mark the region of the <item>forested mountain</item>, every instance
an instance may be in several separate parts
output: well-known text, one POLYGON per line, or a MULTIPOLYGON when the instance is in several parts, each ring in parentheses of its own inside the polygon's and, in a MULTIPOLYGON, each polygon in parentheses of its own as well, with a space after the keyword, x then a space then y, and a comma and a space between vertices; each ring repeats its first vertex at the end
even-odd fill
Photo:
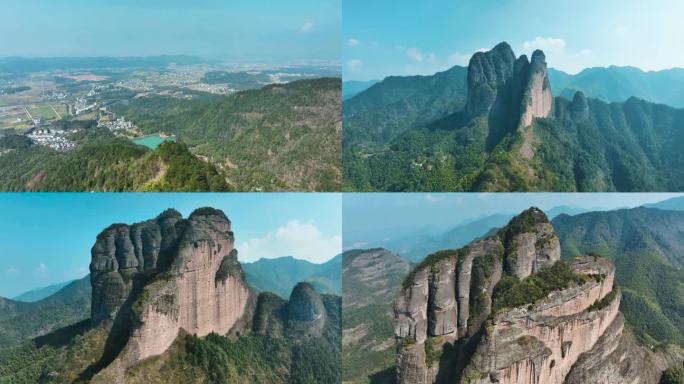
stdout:
POLYGON ((254 262, 242 262, 248 283, 256 290, 273 292, 283 298, 288 296, 296 284, 300 282, 308 282, 315 288, 317 292, 342 295, 341 278, 341 254, 324 263, 318 264, 288 256, 271 259, 263 258, 254 262))
POLYGON ((44 287, 30 290, 12 298, 12 300, 16 301, 31 302, 35 302, 43 299, 50 296, 72 282, 74 280, 60 283, 54 284, 44 287))
POLYGON ((373 85, 379 82, 379 80, 360 81, 352 80, 347 80, 342 82, 342 99, 345 100, 350 98, 364 91, 373 85))
POLYGON ((47 334, 59 328, 67 326, 88 318, 90 314, 90 307, 91 293, 89 275, 81 279, 71 282, 53 294, 41 300, 29 303, 0 298, 0 348, 17 343, 24 340, 47 334))
POLYGON ((108 130, 91 126, 83 130, 76 139, 77 146, 74 150, 62 152, 34 144, 26 137, 13 135, 0 138, 0 152, 6 151, 0 155, 0 191, 104 191, 109 192, 132 191, 228 191, 230 188, 223 177, 214 166, 198 159, 190 152, 184 144, 169 142, 164 143, 152 151, 136 144, 125 138, 115 137, 108 130))
POLYGON ((394 343, 392 317, 392 303, 410 269, 410 264, 397 255, 385 249, 378 248, 365 250, 354 250, 343 253, 343 338, 342 377, 345 383, 394 383, 394 343))
POLYGON ((388 77, 359 94, 343 103, 343 116, 344 120, 343 147, 355 147, 374 148, 384 145, 406 130, 422 126, 436 119, 460 110, 465 105, 466 87, 466 68, 457 66, 431 76, 388 77))
POLYGON ((319 79, 295 81, 287 84, 272 84, 259 89, 243 91, 223 98, 204 98, 196 100, 180 100, 172 97, 158 96, 136 98, 126 105, 115 106, 114 111, 132 121, 146 133, 155 133, 160 130, 177 135, 180 141, 189 145, 195 154, 206 156, 226 174, 230 184, 239 190, 305 190, 328 191, 339 190, 341 180, 340 159, 340 133, 341 129, 340 106, 341 79, 337 78, 319 78, 319 79))
POLYGON ((556 95, 571 99, 577 91, 582 91, 587 97, 596 98, 608 102, 623 102, 631 97, 635 97, 655 103, 664 104, 684 109, 684 69, 679 68, 657 71, 646 71, 633 67, 608 66, 588 68, 574 75, 550 68, 549 73, 550 81, 556 95))
MULTIPOLYGON (((508 44, 502 43, 489 52, 474 54, 468 69, 466 108, 461 108, 463 94, 448 100, 422 94, 428 99, 423 105, 457 105, 452 114, 432 107, 417 114, 426 119, 403 118, 396 124, 396 110, 381 104, 385 94, 380 91, 381 82, 346 102, 344 108, 345 129, 343 162, 345 190, 430 191, 666 191, 684 190, 684 158, 680 155, 684 149, 684 110, 633 98, 621 103, 608 103, 587 97, 579 91, 570 101, 560 96, 554 99, 543 53, 538 50, 529 61, 524 55, 516 59, 508 44), (362 103, 373 107, 372 113, 348 113, 364 110, 354 104, 366 99, 378 101, 362 103)), ((390 99, 395 94, 388 90, 390 99)))
POLYGON ((621 306, 630 327, 639 339, 650 344, 674 342, 684 345, 684 212, 645 208, 635 208, 614 211, 586 213, 574 216, 560 215, 552 223, 561 241, 563 259, 569 259, 579 254, 594 253, 605 257, 615 262, 617 283, 622 289, 623 297, 621 306))

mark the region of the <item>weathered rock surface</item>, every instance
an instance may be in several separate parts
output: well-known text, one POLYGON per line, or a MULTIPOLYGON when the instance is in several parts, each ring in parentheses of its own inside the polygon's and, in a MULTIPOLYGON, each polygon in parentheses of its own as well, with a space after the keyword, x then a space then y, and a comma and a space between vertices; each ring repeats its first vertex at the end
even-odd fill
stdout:
POLYGON ((600 280, 591 280, 581 285, 576 285, 564 290, 551 293, 548 297, 526 308, 516 308, 496 314, 487 329, 463 376, 471 378, 471 383, 491 383, 493 377, 500 383, 562 383, 579 355, 590 350, 617 316, 620 298, 619 292, 605 307, 595 310, 587 310, 590 306, 610 293, 613 288, 614 268, 612 264, 603 259, 596 260, 592 257, 580 257, 570 264, 575 273, 602 276, 606 277, 600 280))
POLYGON ((468 97, 465 109, 466 113, 470 116, 476 116, 489 113, 490 110, 495 103, 501 89, 508 84, 513 77, 514 71, 515 56, 509 44, 502 42, 489 51, 475 53, 469 62, 467 79, 468 97))
POLYGON ((308 335, 320 335, 326 320, 326 314, 325 307, 319 295, 309 283, 300 282, 294 287, 287 305, 287 314, 288 328, 295 327, 298 331, 308 335))
POLYGON ((553 96, 551 91, 551 87, 547 71, 547 67, 544 53, 540 50, 536 50, 532 55, 527 72, 528 77, 525 83, 522 99, 520 122, 520 127, 526 127, 532 124, 533 119, 539 117, 548 117, 551 113, 553 106, 553 96))
POLYGON ((187 220, 174 210, 168 210, 155 219, 132 225, 117 224, 103 230, 92 249, 91 278, 93 289, 92 321, 96 324, 107 321, 113 322, 118 329, 129 329, 129 337, 122 353, 126 362, 130 363, 163 353, 173 342, 181 329, 189 333, 203 336, 213 332, 225 335, 243 317, 251 294, 238 261, 230 222, 223 212, 210 208, 202 208, 193 212, 187 220))
POLYGON ((566 384, 658 384, 663 371, 673 365, 674 360, 681 360, 681 357, 669 356, 661 353, 655 354, 636 343, 630 335, 623 333, 624 325, 624 316, 620 312, 613 321, 591 350, 581 355, 573 366, 565 381, 566 384))
POLYGON ((534 51, 530 60, 525 54, 517 58, 509 45, 503 41, 488 52, 479 52, 473 55, 469 63, 467 82, 468 95, 464 114, 470 118, 487 117, 490 132, 486 142, 491 149, 507 134, 516 131, 524 133, 520 154, 523 158, 532 159, 534 155, 535 139, 531 132, 526 132, 525 128, 531 126, 535 118, 543 118, 551 116, 553 109, 553 97, 544 54, 541 50, 534 51))
POLYGON ((442 251, 427 257, 409 276, 395 302, 396 373, 398 383, 504 383, 508 384, 601 383, 656 383, 663 370, 682 357, 653 354, 622 334, 623 318, 619 310, 621 294, 614 285, 615 267, 610 261, 592 256, 577 257, 567 265, 574 274, 585 277, 574 280, 565 289, 554 291, 532 304, 492 312, 492 298, 495 286, 504 274, 523 279, 560 260, 560 243, 544 213, 536 208, 531 208, 512 220, 495 235, 475 242, 459 250, 442 251))

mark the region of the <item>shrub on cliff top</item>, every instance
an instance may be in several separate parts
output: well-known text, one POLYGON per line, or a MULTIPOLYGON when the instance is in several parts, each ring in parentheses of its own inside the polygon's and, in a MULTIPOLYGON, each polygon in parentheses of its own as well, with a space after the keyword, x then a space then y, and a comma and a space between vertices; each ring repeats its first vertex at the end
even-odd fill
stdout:
POLYGON ((493 297, 493 309, 496 311, 505 308, 517 307, 532 304, 545 297, 551 292, 568 288, 572 284, 582 284, 586 281, 586 277, 578 275, 571 270, 567 263, 562 261, 558 261, 551 266, 544 268, 535 274, 521 280, 514 276, 510 275, 504 276, 495 287, 493 297))

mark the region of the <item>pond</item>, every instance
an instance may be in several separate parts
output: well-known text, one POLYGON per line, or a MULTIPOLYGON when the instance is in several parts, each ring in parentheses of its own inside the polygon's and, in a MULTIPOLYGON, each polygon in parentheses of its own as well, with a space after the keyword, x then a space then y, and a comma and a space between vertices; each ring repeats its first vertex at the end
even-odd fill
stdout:
POLYGON ((166 141, 176 141, 176 138, 172 136, 163 136, 159 134, 153 134, 149 135, 140 137, 132 139, 132 141, 136 144, 145 146, 153 150, 157 148, 160 144, 166 141))

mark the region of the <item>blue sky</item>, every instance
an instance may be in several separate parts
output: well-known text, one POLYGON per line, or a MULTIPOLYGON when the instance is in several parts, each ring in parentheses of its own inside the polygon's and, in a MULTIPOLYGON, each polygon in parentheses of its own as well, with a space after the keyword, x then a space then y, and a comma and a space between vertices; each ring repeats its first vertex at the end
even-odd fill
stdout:
POLYGON ((90 260, 90 250, 98 233, 112 223, 131 223, 153 218, 167 208, 176 208, 186 217, 196 208, 206 206, 222 209, 231 220, 241 261, 253 261, 262 257, 275 257, 288 255, 316 262, 323 262, 333 257, 341 251, 341 195, 305 193, 222 194, 130 193, 2 193, 0 200, 0 297, 12 297, 28 290, 81 277, 87 274, 90 260))
POLYGON ((546 210, 556 207, 566 206, 594 210, 606 210, 629 207, 635 207, 664 200, 684 194, 650 193, 372 193, 368 194, 343 194, 343 247, 347 249, 360 239, 367 239, 369 235, 379 233, 394 236, 427 228, 437 233, 443 233, 461 223, 486 216, 498 214, 516 214, 532 206, 546 210))
POLYGON ((137 56, 167 54, 187 54, 233 61, 259 62, 274 61, 339 61, 340 50, 341 12, 340 0, 296 0, 280 1, 258 0, 201 0, 197 1, 177 0, 72 0, 64 1, 42 0, 4 0, 0 6, 0 36, 4 36, 0 45, 0 56, 137 56))
POLYGON ((684 2, 676 0, 453 0, 410 1, 406 0, 344 0, 343 17, 343 48, 344 78, 360 80, 379 79, 392 75, 431 74, 457 64, 466 65, 471 55, 478 50, 490 48, 502 41, 507 41, 518 55, 541 47, 546 53, 549 66, 573 73, 589 66, 630 65, 647 70, 656 70, 674 67, 684 67, 684 24, 680 21, 684 11, 684 2))

